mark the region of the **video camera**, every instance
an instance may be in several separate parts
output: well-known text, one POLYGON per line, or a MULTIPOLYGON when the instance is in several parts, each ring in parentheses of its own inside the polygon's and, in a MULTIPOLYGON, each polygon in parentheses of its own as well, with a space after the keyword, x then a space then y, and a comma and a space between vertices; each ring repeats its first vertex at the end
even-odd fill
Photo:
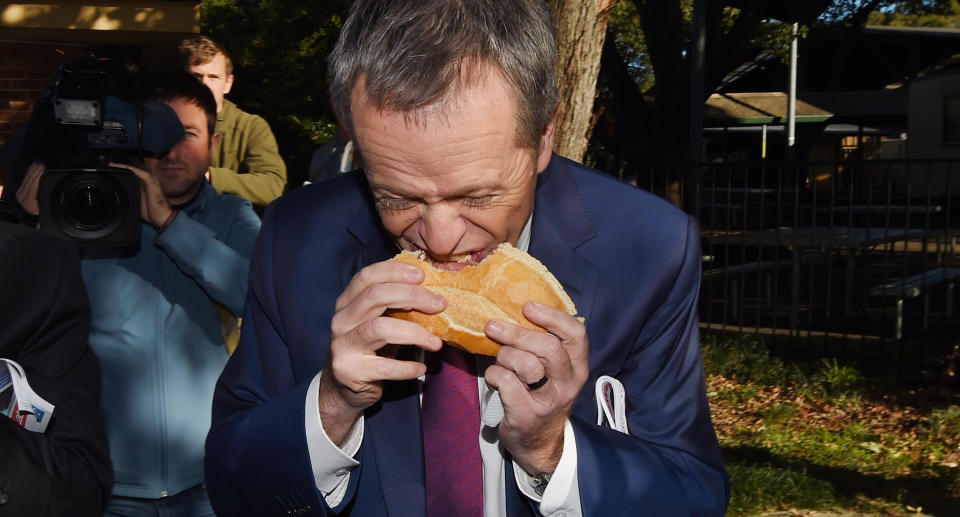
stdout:
MULTIPOLYGON (((40 229, 72 241, 83 249, 98 248, 117 248, 135 251, 140 239, 140 180, 126 168, 111 167, 109 163, 130 163, 145 153, 164 154, 183 137, 184 129, 175 112, 165 104, 154 102, 138 105, 120 99, 113 77, 103 62, 92 56, 59 68, 44 94, 36 104, 27 129, 26 145, 31 160, 40 160, 47 168, 40 180, 38 197, 40 229)), ((29 165, 21 159, 21 166, 29 165)))

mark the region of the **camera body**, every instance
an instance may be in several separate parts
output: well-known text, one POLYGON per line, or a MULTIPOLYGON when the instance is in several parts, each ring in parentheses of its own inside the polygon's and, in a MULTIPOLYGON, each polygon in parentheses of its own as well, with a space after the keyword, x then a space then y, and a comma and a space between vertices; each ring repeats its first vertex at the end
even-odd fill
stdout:
POLYGON ((114 167, 103 167, 94 169, 61 169, 46 171, 40 182, 38 196, 40 215, 40 229, 68 239, 81 246, 115 248, 127 250, 140 244, 140 180, 128 170, 114 167))
POLYGON ((131 171, 108 165, 112 163, 136 163, 146 153, 157 155, 165 153, 183 137, 184 130, 175 111, 161 103, 134 104, 120 99, 113 78, 102 61, 92 56, 58 68, 43 97, 36 104, 27 131, 31 159, 40 161, 47 167, 40 181, 38 196, 40 229, 71 241, 84 251, 111 248, 134 251, 140 246, 140 181, 131 171))

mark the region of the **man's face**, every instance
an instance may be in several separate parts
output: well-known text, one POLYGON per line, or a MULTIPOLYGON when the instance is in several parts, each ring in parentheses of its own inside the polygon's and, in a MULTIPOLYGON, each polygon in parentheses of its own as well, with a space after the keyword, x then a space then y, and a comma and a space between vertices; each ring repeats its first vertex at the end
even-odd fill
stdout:
POLYGON ((222 53, 218 53, 211 59, 198 65, 193 65, 189 67, 189 72, 196 77, 208 87, 212 93, 216 101, 218 114, 222 109, 225 95, 230 92, 234 78, 233 74, 227 75, 226 70, 226 61, 225 57, 222 53))
POLYGON ((484 70, 484 79, 438 106, 428 107, 415 114, 378 110, 366 101, 362 83, 354 93, 352 104, 354 134, 382 223, 404 250, 424 250, 436 266, 447 269, 460 269, 470 262, 478 262, 502 242, 516 243, 533 207, 537 174, 547 166, 551 155, 553 123, 545 131, 539 151, 518 146, 514 101, 505 80, 498 74, 484 70))
POLYGON ((185 130, 183 138, 166 153, 161 156, 144 158, 144 168, 157 178, 163 192, 169 202, 174 205, 182 204, 191 200, 201 188, 205 180, 204 175, 209 166, 212 149, 219 135, 209 135, 208 123, 205 111, 189 100, 182 98, 177 98, 167 103, 177 114, 185 130))

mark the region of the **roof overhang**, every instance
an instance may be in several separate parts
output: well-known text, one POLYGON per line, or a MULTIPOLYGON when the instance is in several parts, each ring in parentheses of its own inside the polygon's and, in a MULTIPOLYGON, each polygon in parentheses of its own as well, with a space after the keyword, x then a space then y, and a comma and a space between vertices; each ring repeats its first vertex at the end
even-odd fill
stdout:
MULTIPOLYGON (((704 110, 704 119, 712 123, 719 123, 725 125, 746 125, 781 124, 787 122, 787 94, 782 92, 754 92, 750 93, 735 93, 713 94, 706 102, 704 110)), ((822 123, 833 117, 832 113, 797 98, 795 119, 797 123, 822 123)))
POLYGON ((60 34, 70 31, 106 31, 191 33, 199 31, 199 3, 195 1, 125 1, 106 4, 81 2, 0 3, 0 29, 10 29, 25 33, 33 32, 39 34, 55 31, 60 34))

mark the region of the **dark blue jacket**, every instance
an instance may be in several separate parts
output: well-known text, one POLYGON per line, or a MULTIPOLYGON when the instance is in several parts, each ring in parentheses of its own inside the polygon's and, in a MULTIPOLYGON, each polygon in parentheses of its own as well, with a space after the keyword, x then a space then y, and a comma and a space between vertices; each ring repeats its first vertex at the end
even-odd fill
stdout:
MULTIPOLYGON (((579 488, 584 515, 723 515, 730 490, 709 413, 698 345, 697 303, 700 275, 699 225, 663 200, 555 155, 538 180, 530 249, 563 284, 586 320, 590 345, 590 377, 574 406, 571 418, 577 440, 579 488), (626 385, 630 436, 597 426, 593 385, 600 375, 616 376, 626 385)), ((219 380, 215 394, 213 426, 207 440, 206 475, 210 497, 218 515, 339 514, 357 516, 424 516, 423 447, 416 381, 386 383, 382 400, 365 411, 365 434, 346 496, 338 508, 328 509, 314 484, 304 430, 305 399, 308 386, 327 358, 334 302, 357 270, 369 264, 390 258, 397 250, 380 225, 362 175, 353 173, 294 192, 268 209, 251 265, 251 276, 240 346, 219 380)), ((512 516, 536 515, 535 505, 520 493, 507 466, 507 513, 512 516)))

